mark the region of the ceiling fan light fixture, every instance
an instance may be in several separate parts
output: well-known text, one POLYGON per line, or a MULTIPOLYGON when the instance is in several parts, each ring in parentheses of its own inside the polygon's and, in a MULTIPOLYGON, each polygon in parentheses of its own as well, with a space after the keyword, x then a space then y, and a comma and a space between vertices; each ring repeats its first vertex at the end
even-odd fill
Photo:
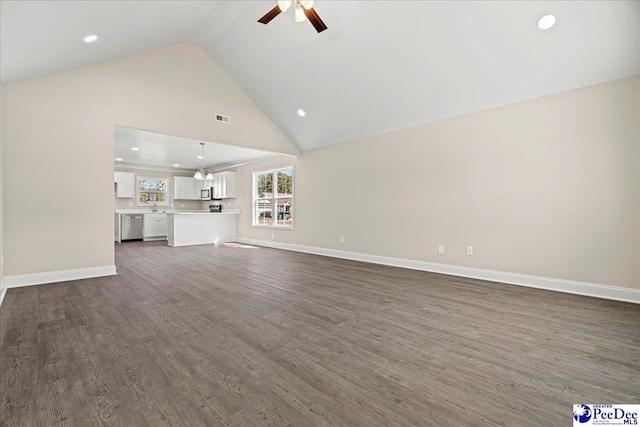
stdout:
POLYGON ((298 23, 308 20, 317 32, 320 33, 324 31, 328 28, 313 7, 314 3, 314 0, 277 0, 277 4, 256 22, 263 24, 267 24, 280 14, 286 10, 292 5, 294 5, 295 13, 295 22, 298 23))
POLYGON ((295 22, 303 22, 306 20, 306 16, 303 7, 299 4, 301 3, 296 3, 295 14, 295 22))
POLYGON ((291 0, 278 0, 277 4, 282 13, 283 12, 284 12, 292 5, 293 1, 291 0))

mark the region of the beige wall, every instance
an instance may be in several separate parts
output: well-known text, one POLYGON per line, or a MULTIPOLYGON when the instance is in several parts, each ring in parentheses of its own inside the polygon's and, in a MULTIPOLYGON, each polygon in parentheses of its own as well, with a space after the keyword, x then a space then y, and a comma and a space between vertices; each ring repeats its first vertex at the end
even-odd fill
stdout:
POLYGON ((3 239, 2 214, 2 202, 3 198, 2 193, 3 171, 2 164, 2 149, 3 145, 2 132, 2 105, 3 87, 4 86, 0 85, 0 297, 4 287, 3 278, 4 274, 3 261, 3 248, 2 243, 3 239))
POLYGON ((239 218, 238 233, 241 237, 277 241, 371 254, 635 288, 640 286, 640 76, 497 108, 307 152, 297 159, 274 159, 238 168, 239 197, 235 202, 243 211, 239 218), (295 231, 251 228, 251 171, 293 163, 295 170, 295 231), (465 256, 465 246, 474 246, 474 257, 465 256), (436 247, 445 244, 446 254, 438 255, 436 247), (345 244, 339 244, 339 236, 345 236, 345 244))
POLYGON ((114 200, 111 196, 113 185, 114 124, 189 138, 298 155, 298 150, 230 78, 205 51, 188 43, 182 43, 8 86, 3 87, 3 198, 5 276, 110 265, 114 265, 113 226, 114 200), (214 122, 214 113, 225 113, 233 118, 230 125, 214 122))
MULTIPOLYGON (((202 201, 196 201, 182 200, 174 201, 174 189, 172 177, 175 176, 185 176, 192 177, 193 173, 158 171, 150 169, 140 169, 123 167, 117 166, 114 170, 125 172, 133 172, 137 176, 167 178, 169 179, 169 200, 170 206, 162 208, 166 208, 182 210, 202 210, 202 201)), ((150 209, 150 206, 138 206, 135 198, 131 199, 116 198, 115 184, 113 190, 113 195, 115 202, 115 209, 150 209)))

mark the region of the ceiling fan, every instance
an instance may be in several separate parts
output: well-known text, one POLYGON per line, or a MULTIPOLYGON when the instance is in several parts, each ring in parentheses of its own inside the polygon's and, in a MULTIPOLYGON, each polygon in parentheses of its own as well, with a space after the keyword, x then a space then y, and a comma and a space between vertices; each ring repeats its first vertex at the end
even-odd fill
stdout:
POLYGON ((264 24, 270 23, 269 22, 282 12, 284 12, 293 4, 295 4, 295 22, 302 22, 307 18, 319 34, 320 33, 328 28, 313 8, 314 0, 278 0, 277 5, 261 18, 257 21, 264 24))

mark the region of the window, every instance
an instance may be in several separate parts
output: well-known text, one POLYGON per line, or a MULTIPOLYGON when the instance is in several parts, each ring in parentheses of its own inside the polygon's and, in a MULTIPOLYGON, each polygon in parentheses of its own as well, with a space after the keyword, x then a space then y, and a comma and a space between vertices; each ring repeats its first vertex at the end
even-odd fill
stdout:
POLYGON ((260 226, 284 228, 293 228, 293 166, 265 171, 253 172, 253 226, 260 226))
POLYGON ((137 177, 137 206, 144 206, 152 204, 155 202, 157 206, 169 206, 168 189, 168 178, 140 177, 137 177))

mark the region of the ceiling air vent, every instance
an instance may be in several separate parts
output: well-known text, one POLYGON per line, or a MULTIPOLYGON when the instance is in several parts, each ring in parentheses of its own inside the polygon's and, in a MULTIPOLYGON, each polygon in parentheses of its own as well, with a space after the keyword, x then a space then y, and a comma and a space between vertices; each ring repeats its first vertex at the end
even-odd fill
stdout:
POLYGON ((230 124, 230 118, 231 117, 219 114, 218 114, 217 113, 215 117, 216 121, 221 122, 226 124, 230 124))

